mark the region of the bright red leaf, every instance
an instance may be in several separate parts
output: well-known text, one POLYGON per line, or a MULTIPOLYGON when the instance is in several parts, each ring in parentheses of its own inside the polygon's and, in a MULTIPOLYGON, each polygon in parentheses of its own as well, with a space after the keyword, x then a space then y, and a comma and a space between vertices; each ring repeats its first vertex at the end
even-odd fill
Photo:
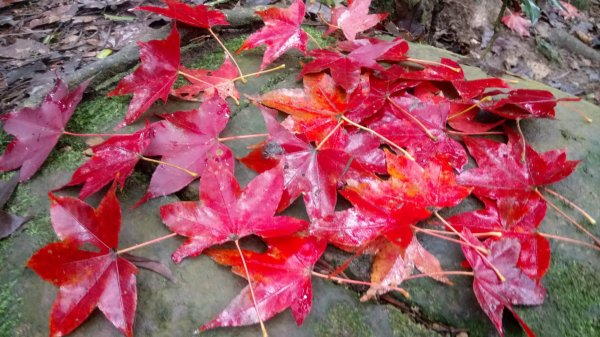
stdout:
POLYGON ((518 267, 529 277, 538 282, 542 279, 549 267, 551 254, 550 245, 547 239, 537 233, 537 228, 544 218, 546 213, 546 203, 535 195, 531 195, 526 205, 530 210, 524 217, 514 224, 506 224, 500 216, 496 203, 492 200, 487 198, 482 198, 485 208, 480 210, 458 214, 446 219, 455 228, 461 232, 463 228, 467 228, 474 233, 480 233, 499 232, 502 238, 506 238, 517 239, 521 245, 521 250, 519 256, 518 267))
POLYGON ((502 17, 502 22, 509 28, 514 32, 523 37, 523 36, 527 37, 530 36, 529 30, 532 26, 532 22, 529 19, 522 17, 520 12, 513 12, 509 14, 502 17))
POLYGON ((92 147, 93 154, 92 158, 78 168, 73 174, 71 179, 65 186, 75 186, 83 183, 84 185, 79 194, 80 199, 84 199, 96 192, 115 179, 122 188, 126 179, 130 176, 133 171, 135 166, 151 141, 153 134, 152 127, 147 127, 133 134, 122 136, 114 136, 99 145, 92 147))
POLYGON ((122 79, 114 90, 108 93, 108 96, 117 96, 129 94, 134 94, 129 106, 125 118, 117 127, 121 127, 132 123, 156 101, 160 98, 166 102, 172 86, 178 75, 178 69, 180 61, 180 36, 174 24, 170 34, 165 40, 154 40, 146 42, 139 42, 141 64, 133 73, 122 79))
MULTIPOLYGON (((209 161, 216 161, 229 168, 233 173, 234 163, 233 154, 229 148, 218 141, 219 134, 225 127, 229 119, 230 111, 226 102, 216 94, 212 99, 205 101, 197 110, 183 111, 161 115, 165 120, 153 125, 155 136, 143 154, 150 156, 161 156, 161 161, 186 169, 197 174, 202 175, 209 161)), ((138 205, 149 199, 174 193, 191 183, 197 178, 182 170, 165 164, 160 164, 153 174, 146 195, 139 201, 138 205)))
MULTIPOLYGON (((294 124, 294 131, 301 133, 309 140, 319 142, 324 139, 337 125, 342 115, 357 123, 374 112, 365 110, 362 104, 367 96, 369 87, 367 75, 363 75, 357 87, 352 93, 348 93, 336 84, 333 78, 329 74, 321 73, 304 76, 304 89, 280 89, 269 92, 259 97, 257 101, 266 106, 284 112, 293 116, 294 124)), ((338 139, 343 131, 341 127, 331 138, 338 139)))
POLYGON ((430 81, 443 81, 445 82, 460 81, 464 80, 464 72, 458 63, 450 59, 442 58, 440 63, 442 65, 430 65, 424 66, 424 69, 420 70, 407 70, 404 66, 395 65, 389 68, 386 72, 386 76, 390 78, 407 80, 430 81))
POLYGON ((462 234, 470 243, 478 247, 484 247, 491 250, 485 261, 476 250, 466 245, 461 246, 466 258, 473 269, 475 276, 473 287, 476 297, 482 309, 491 320, 501 336, 503 336, 502 316, 505 307, 510 311, 530 337, 536 336, 513 309, 511 305, 541 305, 544 301, 546 294, 545 289, 528 277, 517 267, 521 246, 518 240, 513 239, 489 240, 482 244, 466 228, 462 234), (495 268, 506 279, 502 282, 491 266, 495 268))
POLYGON ((191 84, 186 85, 173 90, 173 95, 186 100, 196 100, 196 96, 202 92, 201 98, 204 100, 211 98, 216 92, 223 99, 230 97, 235 99, 239 99, 240 95, 235 86, 234 79, 238 77, 239 73, 234 64, 230 60, 227 56, 224 62, 219 69, 215 70, 195 69, 190 69, 180 66, 180 70, 182 74, 191 84))
POLYGON ((337 29, 341 29, 347 40, 355 40, 357 34, 373 27, 386 18, 389 14, 368 14, 371 0, 348 0, 348 8, 340 4, 335 7, 332 12, 332 21, 325 35, 330 34, 337 29))
POLYGON ((0 171, 9 171, 21 167, 20 174, 20 182, 28 181, 42 165, 58 141, 63 132, 65 127, 75 110, 82 97, 88 82, 85 82, 71 92, 62 80, 57 79, 56 84, 37 108, 24 108, 5 114, 0 117, 3 122, 4 130, 15 137, 0 158, 0 171))
POLYGON ((508 144, 483 138, 465 138, 464 140, 470 153, 477 163, 478 167, 464 172, 457 178, 460 184, 474 187, 474 194, 496 200, 500 216, 506 226, 511 226, 521 220, 530 210, 528 205, 531 198, 539 198, 536 194, 536 188, 560 181, 570 175, 575 169, 579 161, 568 160, 564 150, 553 150, 540 154, 527 144, 525 153, 523 153, 523 139, 509 128, 504 128, 508 136, 508 144))
POLYGON ((336 48, 345 52, 352 52, 358 49, 368 48, 370 47, 376 50, 378 50, 383 47, 387 49, 384 53, 377 56, 376 60, 381 61, 402 61, 406 59, 409 48, 408 42, 400 37, 398 37, 391 41, 375 38, 369 38, 338 42, 336 48))
POLYGON ((256 14, 260 16, 265 23, 265 27, 249 36, 237 51, 237 53, 257 47, 261 45, 266 45, 266 50, 264 53, 262 63, 260 69, 263 70, 276 59, 292 48, 298 49, 305 54, 308 36, 301 28, 305 13, 305 6, 303 0, 297 0, 288 8, 270 8, 263 11, 257 11, 256 14))
POLYGON ((75 198, 54 196, 50 193, 51 207, 50 212, 52 224, 57 235, 62 241, 47 245, 34 254, 28 262, 28 267, 34 270, 43 279, 60 287, 50 314, 50 336, 62 336, 68 334, 84 322, 97 306, 111 323, 127 336, 133 336, 133 324, 137 300, 136 285, 136 277, 137 269, 133 264, 116 254, 121 221, 121 209, 115 194, 116 184, 113 185, 96 209, 75 198), (97 249, 93 251, 82 249, 85 244, 91 244, 97 249))
MULTIPOLYGON (((257 306, 263 321, 290 307, 296 323, 300 326, 312 308, 312 294, 311 271, 325 249, 325 243, 312 237, 293 236, 267 240, 268 248, 265 253, 257 253, 250 251, 243 252, 253 285, 257 306)), ((248 285, 241 292, 221 313, 212 320, 200 327, 200 331, 206 330, 218 327, 251 325, 259 322, 248 285)), ((207 250, 208 255, 212 257, 218 263, 232 266, 234 273, 246 278, 241 259, 238 250, 207 250)))
POLYGON ((193 26, 207 29, 217 25, 229 25, 228 21, 223 13, 217 10, 211 10, 207 5, 201 5, 191 6, 177 0, 162 0, 167 4, 167 8, 152 6, 142 6, 134 8, 136 10, 143 10, 159 14, 193 26))
POLYGON ((259 172, 280 161, 284 163, 284 191, 279 204, 278 211, 285 209, 298 197, 303 194, 306 208, 310 218, 315 219, 324 217, 333 213, 337 199, 337 188, 350 157, 344 152, 332 149, 316 150, 313 146, 301 140, 278 123, 273 115, 274 111, 262 108, 266 126, 270 136, 268 141, 241 160, 247 166, 259 172))
POLYGON ((482 108, 504 118, 509 119, 542 118, 549 118, 553 119, 555 116, 555 108, 560 99, 556 99, 551 92, 545 90, 523 89, 516 89, 508 92, 506 96, 502 95, 498 100, 494 100, 480 103, 482 108))
POLYGON ((499 78, 482 78, 484 79, 468 80, 460 80, 452 81, 452 84, 462 99, 466 101, 482 96, 485 91, 491 88, 510 88, 508 84, 503 80, 499 78))
POLYGON ((235 240, 253 234, 265 237, 271 237, 289 235, 307 227, 306 221, 286 216, 274 216, 278 204, 282 196, 284 178, 281 166, 276 167, 257 176, 242 191, 230 168, 210 162, 210 169, 206 170, 200 179, 200 202, 179 202, 165 205, 160 208, 160 214, 163 221, 172 231, 188 238, 172 255, 173 262, 180 263, 184 258, 201 254, 203 250, 213 245, 235 240))

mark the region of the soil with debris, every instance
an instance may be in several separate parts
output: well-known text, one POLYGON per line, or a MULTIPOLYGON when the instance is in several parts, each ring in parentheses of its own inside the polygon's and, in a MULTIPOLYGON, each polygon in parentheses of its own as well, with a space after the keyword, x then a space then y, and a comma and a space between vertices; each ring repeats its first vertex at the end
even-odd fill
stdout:
POLYGON ((592 0, 566 1, 580 8, 578 16, 570 18, 559 9, 550 5, 548 1, 538 1, 542 11, 540 20, 531 28, 529 37, 522 37, 500 23, 498 37, 489 53, 484 57, 485 51, 494 33, 494 25, 502 4, 501 0, 445 0, 417 1, 417 5, 410 7, 411 0, 395 0, 396 6, 406 10, 395 22, 401 32, 407 33, 416 39, 427 43, 465 56, 462 63, 480 67, 488 72, 490 76, 497 76, 507 72, 546 83, 551 86, 594 103, 600 103, 600 1, 592 0))

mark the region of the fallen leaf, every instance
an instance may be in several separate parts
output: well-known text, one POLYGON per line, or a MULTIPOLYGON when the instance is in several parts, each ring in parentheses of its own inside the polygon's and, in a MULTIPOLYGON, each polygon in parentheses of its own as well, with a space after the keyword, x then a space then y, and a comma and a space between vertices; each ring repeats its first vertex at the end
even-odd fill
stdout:
POLYGON ((532 25, 532 23, 529 19, 522 17, 520 12, 513 12, 503 17, 502 18, 502 22, 509 28, 514 32, 523 37, 527 37, 530 36, 529 30, 532 25))
POLYGON ((0 182, 0 239, 4 239, 12 234, 18 229, 26 222, 31 218, 28 217, 23 217, 15 215, 8 213, 2 209, 6 203, 10 198, 19 182, 18 174, 14 174, 8 181, 4 182, 0 182))
POLYGON ((138 42, 140 50, 141 65, 131 74, 122 79, 114 90, 108 93, 108 97, 130 94, 134 94, 129 106, 125 118, 117 127, 122 127, 132 123, 154 103, 159 98, 166 102, 172 86, 177 78, 180 59, 180 36, 174 24, 170 34, 165 40, 154 40, 146 42, 138 42))
POLYGON ((4 122, 3 127, 5 131, 16 137, 8 145, 5 151, 0 158, 0 171, 9 171, 20 167, 20 182, 28 181, 45 161, 63 133, 66 125, 78 105, 89 82, 85 82, 72 91, 68 90, 67 85, 58 78, 55 85, 50 91, 39 106, 32 108, 24 108, 5 114, 0 117, 4 122))
POLYGON ((172 93, 177 97, 188 100, 195 100, 195 97, 201 92, 203 93, 201 97, 204 100, 211 98, 216 92, 221 98, 225 99, 230 96, 235 99, 239 99, 240 95, 235 86, 234 79, 239 76, 238 70, 227 56, 224 62, 219 69, 215 70, 193 69, 188 69, 183 66, 179 66, 182 74, 191 84, 186 85, 173 90, 172 93))
POLYGON ((179 202, 165 205, 160 208, 160 216, 169 229, 180 235, 189 238, 172 254, 172 258, 175 263, 180 263, 184 258, 199 255, 207 248, 213 245, 235 240, 253 234, 263 237, 272 237, 289 235, 307 227, 306 221, 286 216, 273 216, 282 195, 284 178, 282 167, 278 166, 259 175, 255 178, 242 190, 229 168, 212 163, 209 169, 205 171, 200 180, 200 202, 179 202))
MULTIPOLYGON (((257 253, 250 251, 242 251, 249 271, 258 309, 262 320, 267 320, 289 307, 297 324, 301 325, 311 309, 312 303, 312 294, 311 271, 325 249, 325 243, 312 237, 293 236, 267 240, 268 247, 266 253, 257 253)), ((251 325, 259 322, 248 285, 230 303, 222 312, 209 322, 201 326, 199 332, 218 327, 251 325)), ((239 252, 235 250, 207 250, 208 255, 220 264, 232 266, 233 272, 246 278, 239 252)))
POLYGON ((50 211, 51 221, 57 235, 62 241, 49 244, 39 250, 29 259, 27 266, 33 270, 43 279, 59 287, 59 291, 50 314, 50 336, 64 336, 82 324, 97 307, 116 328, 128 337, 133 336, 133 323, 137 302, 136 279, 137 268, 133 264, 116 254, 121 224, 121 209, 115 194, 116 184, 113 185, 96 209, 75 198, 50 196, 51 205, 50 211), (83 250, 84 245, 93 245, 96 251, 83 250))
POLYGON ((335 7, 332 12, 332 21, 325 35, 328 35, 340 28, 347 40, 355 40, 357 34, 373 27, 386 18, 388 14, 368 14, 371 0, 348 0, 348 8, 340 4, 335 7))
POLYGON ((273 7, 262 11, 256 11, 256 14, 260 16, 265 23, 265 27, 249 36, 243 43, 241 47, 235 53, 239 53, 262 45, 266 45, 260 70, 264 70, 267 66, 291 48, 296 48, 306 55, 306 47, 308 40, 308 36, 301 28, 305 13, 305 6, 303 0, 297 0, 287 8, 277 8, 273 7))
POLYGON ((167 4, 167 8, 152 6, 143 6, 135 7, 134 10, 140 10, 147 11, 165 16, 187 24, 193 26, 207 29, 217 25, 229 25, 229 24, 224 14, 218 10, 213 10, 209 7, 201 4, 194 6, 188 5, 178 0, 162 0, 167 4))

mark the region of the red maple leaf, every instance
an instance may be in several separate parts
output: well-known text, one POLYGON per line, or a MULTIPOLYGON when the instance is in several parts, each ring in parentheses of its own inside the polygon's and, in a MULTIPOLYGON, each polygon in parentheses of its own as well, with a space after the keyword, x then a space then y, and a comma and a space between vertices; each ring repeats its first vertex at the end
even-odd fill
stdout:
POLYGON ((117 136, 112 137, 100 144, 92 147, 93 155, 91 159, 79 167, 73 174, 72 179, 64 186, 75 186, 83 183, 84 185, 79 194, 80 199, 84 199, 96 192, 109 183, 114 180, 123 188, 126 179, 130 176, 133 171, 135 166, 151 141, 153 134, 152 127, 147 127, 131 135, 117 136))
POLYGON ((446 132, 446 127, 450 106, 446 103, 438 103, 430 101, 423 101, 408 94, 397 96, 387 98, 392 102, 387 107, 397 118, 393 120, 371 126, 376 131, 400 146, 406 147, 414 156, 420 164, 424 165, 434 157, 441 154, 446 155, 450 163, 455 169, 460 170, 468 163, 468 157, 463 145, 449 136, 446 132))
MULTIPOLYGON (((463 228, 467 228, 474 233, 482 233, 499 232, 502 239, 506 238, 517 239, 521 245, 521 250, 519 256, 518 267, 529 277, 538 282, 542 279, 549 267, 551 254, 550 245, 548 240, 536 232, 537 228, 544 218, 546 213, 546 203, 535 195, 532 195, 526 205, 530 210, 524 217, 514 224, 506 224, 500 216, 496 203, 492 200, 487 198, 481 198, 485 208, 480 210, 458 214, 446 219, 455 228, 461 232, 463 228)), ((495 239, 494 235, 489 239, 495 239)))
POLYGON ((504 308, 508 309, 530 337, 535 337, 534 333, 513 309, 511 305, 541 305, 544 301, 546 294, 545 289, 527 276, 518 268, 517 264, 521 250, 521 246, 518 240, 505 238, 500 240, 487 240, 483 244, 473 236, 469 230, 465 229, 462 234, 472 246, 489 248, 490 253, 484 260, 474 248, 466 245, 462 245, 463 252, 468 262, 473 269, 475 276, 473 287, 475 295, 482 309, 491 320, 501 336, 503 336, 502 317, 504 308), (506 279, 500 280, 498 272, 506 279))
POLYGON ((348 8, 340 4, 333 9, 332 13, 331 24, 325 34, 326 35, 330 34, 337 29, 341 29, 347 40, 355 40, 357 34, 373 27, 386 18, 389 14, 368 14, 371 0, 348 0, 348 8))
POLYGON ((284 191, 278 209, 280 211, 286 208, 299 196, 303 193, 306 209, 311 219, 321 218, 333 213, 337 199, 337 186, 350 159, 348 155, 342 151, 331 149, 323 149, 317 150, 311 145, 297 137, 278 123, 274 116, 275 111, 262 108, 267 129, 270 135, 269 140, 246 157, 241 159, 244 164, 258 172, 268 169, 280 161, 284 162, 284 191))
POLYGON ((242 191, 230 168, 210 162, 210 169, 206 169, 200 180, 200 202, 179 202, 165 205, 160 208, 160 214, 163 221, 172 231, 188 238, 172 255, 173 262, 180 263, 184 258, 201 254, 203 250, 213 245, 235 240, 253 234, 265 237, 271 237, 288 235, 296 232, 304 228, 308 225, 306 221, 286 216, 274 216, 278 204, 282 196, 284 179, 282 167, 278 166, 257 176, 242 191))
POLYGON ((50 336, 61 336, 66 335, 83 323, 97 306, 111 323, 127 336, 133 336, 133 323, 137 301, 136 278, 137 269, 133 264, 116 254, 121 223, 121 209, 115 194, 116 184, 113 185, 96 209, 75 198, 50 196, 51 205, 50 212, 52 224, 57 235, 63 241, 46 245, 31 257, 27 265, 43 279, 60 287, 50 314, 50 336), (84 250, 83 245, 93 245, 97 250, 84 250))
POLYGON ((336 49, 345 52, 352 52, 358 49, 371 47, 377 50, 381 48, 388 48, 384 53, 377 56, 376 60, 381 61, 397 61, 395 62, 406 60, 409 49, 409 44, 401 37, 397 37, 393 40, 389 41, 376 38, 368 38, 346 41, 342 41, 337 43, 336 49))
POLYGON ((332 77, 336 83, 349 92, 353 91, 359 84, 361 77, 361 69, 364 68, 383 71, 385 69, 375 61, 384 55, 397 44, 391 43, 379 43, 377 44, 370 44, 356 48, 346 55, 337 51, 322 49, 313 50, 308 54, 315 58, 315 59, 304 66, 299 76, 312 73, 318 73, 326 69, 329 69, 332 77))
POLYGON ((424 66, 424 69, 418 70, 409 70, 402 66, 395 65, 386 70, 386 76, 390 78, 407 80, 430 81, 450 82, 455 81, 461 81, 465 79, 464 71, 457 62, 447 58, 442 58, 440 62, 442 65, 430 65, 424 66))
POLYGON ((452 81, 452 85, 456 90, 461 98, 466 101, 479 97, 487 90, 491 88, 509 88, 509 85, 503 80, 499 78, 482 78, 484 79, 468 80, 458 80, 452 81))
MULTIPOLYGON (((265 253, 257 253, 250 251, 242 251, 250 274, 258 310, 263 321, 290 307, 296 323, 300 326, 312 308, 312 292, 311 273, 314 265, 323 253, 326 246, 324 241, 317 240, 313 237, 293 236, 267 240, 268 248, 265 253)), ((199 330, 202 331, 218 327, 251 325, 259 322, 248 285, 241 292, 219 315, 209 322, 201 326, 199 330)), ((231 266, 234 273, 246 278, 239 252, 235 250, 207 250, 208 255, 212 257, 218 263, 231 266)))
POLYGON ((56 84, 37 108, 23 108, 1 116, 4 130, 15 137, 8 145, 5 151, 0 158, 0 171, 9 171, 21 167, 20 174, 20 182, 26 181, 34 175, 49 155, 63 133, 65 127, 75 110, 82 97, 88 82, 85 82, 71 92, 62 80, 57 79, 56 84))
MULTIPOLYGON (((352 93, 348 93, 336 84, 333 78, 325 73, 304 75, 304 89, 282 89, 274 90, 263 95, 256 99, 263 105, 284 112, 293 116, 293 130, 304 135, 310 141, 320 142, 328 136, 331 131, 335 129, 343 116, 357 123, 375 111, 365 110, 362 104, 367 96, 369 88, 367 75, 362 76, 357 88, 352 93)), ((343 128, 338 128, 327 144, 336 139, 343 137, 343 128)))
POLYGON ((215 70, 195 69, 188 69, 183 66, 179 66, 182 74, 191 84, 186 85, 172 90, 172 94, 182 99, 189 100, 196 100, 196 96, 201 92, 203 93, 201 97, 204 100, 211 98, 216 92, 223 99, 230 97, 235 99, 239 99, 240 95, 236 88, 233 80, 239 76, 238 70, 227 56, 224 62, 219 69, 215 70))
MULTIPOLYGON (((219 134, 225 127, 229 119, 230 111, 226 102, 216 94, 211 99, 206 101, 196 110, 184 111, 160 115, 166 120, 153 125, 155 136, 143 154, 150 156, 162 156, 161 160, 193 172, 198 175, 202 175, 209 161, 217 161, 228 167, 233 173, 234 163, 233 154, 229 148, 218 141, 219 134)), ((191 183, 196 177, 182 170, 169 165, 160 164, 153 173, 147 193, 136 205, 143 203, 149 199, 174 193, 191 183)))
POLYGON ((340 192, 343 196, 362 212, 371 216, 382 217, 390 220, 390 227, 383 234, 391 241, 405 247, 409 244, 413 236, 411 226, 422 220, 427 219, 434 210, 446 207, 453 207, 469 195, 470 189, 457 185, 453 170, 444 158, 433 158, 425 168, 402 156, 398 156, 386 151, 386 160, 388 167, 389 179, 385 180, 373 175, 345 179, 346 185, 340 192))
POLYGON ((509 28, 514 32, 521 36, 526 36, 526 37, 530 36, 529 30, 532 25, 532 23, 529 19, 522 17, 520 12, 513 12, 509 14, 502 17, 502 22, 509 28))
POLYGON ((546 90, 524 89, 517 89, 509 91, 506 95, 501 94, 499 99, 480 103, 482 108, 504 118, 509 119, 542 118, 549 118, 553 119, 555 116, 555 107, 560 100, 555 98, 553 94, 546 90))
POLYGON ((223 13, 217 10, 211 10, 209 6, 203 5, 190 6, 177 0, 162 0, 167 4, 167 8, 152 6, 140 6, 133 9, 136 10, 143 10, 159 14, 193 26, 207 29, 217 25, 229 25, 228 21, 223 13))
POLYGON ((471 102, 463 103, 450 101, 450 111, 447 124, 456 130, 467 133, 477 133, 486 132, 506 122, 506 120, 500 117, 490 118, 494 116, 478 107, 473 107, 474 103, 481 104, 481 101, 473 100, 471 102))
POLYGON ((178 75, 178 69, 180 61, 180 36, 174 24, 170 34, 165 40, 154 40, 146 42, 139 42, 141 64, 133 73, 122 79, 114 90, 108 93, 108 96, 117 96, 129 94, 134 94, 129 106, 125 118, 117 127, 121 127, 129 124, 133 122, 153 104, 159 98, 166 102, 172 86, 178 75))
POLYGON ((528 205, 531 198, 539 198, 536 191, 539 187, 560 181, 570 175, 575 169, 579 161, 568 160, 564 150, 553 150, 540 154, 527 144, 523 154, 523 140, 511 129, 507 127, 505 131, 508 136, 508 143, 504 143, 482 138, 463 138, 470 153, 477 163, 478 167, 464 172, 458 176, 458 180, 460 184, 474 187, 473 193, 479 196, 487 197, 497 201, 498 211, 506 226, 511 226, 521 220, 530 210, 528 205))
POLYGON ((305 13, 305 6, 303 0, 296 0, 289 8, 270 8, 263 11, 256 11, 256 14, 260 16, 265 23, 265 27, 249 36, 242 45, 236 52, 237 53, 254 48, 261 45, 266 45, 266 51, 265 51, 260 69, 263 70, 271 63, 291 48, 295 48, 306 54, 306 45, 308 40, 308 36, 301 28, 305 13))
POLYGON ((392 287, 397 287, 409 276, 413 273, 414 268, 425 274, 432 274, 432 278, 447 284, 451 284, 447 277, 438 274, 443 273, 441 265, 437 258, 429 252, 414 237, 408 246, 403 248, 386 240, 377 243, 375 247, 376 252, 371 269, 371 283, 373 284, 361 298, 361 301, 365 301, 390 291, 392 287))

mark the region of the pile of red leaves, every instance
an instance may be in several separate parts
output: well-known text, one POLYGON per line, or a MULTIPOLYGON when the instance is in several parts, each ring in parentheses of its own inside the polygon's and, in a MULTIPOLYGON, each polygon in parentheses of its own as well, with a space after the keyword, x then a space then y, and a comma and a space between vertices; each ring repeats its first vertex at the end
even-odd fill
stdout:
MULTIPOLYGON (((61 240, 39 250, 27 264, 43 278, 61 287, 50 315, 50 336, 64 336, 80 325, 97 306, 120 331, 131 337, 136 303, 136 267, 117 250, 121 210, 114 193, 117 183, 122 186, 140 159, 159 156, 160 160, 143 201, 176 192, 200 177, 200 202, 180 202, 162 206, 159 214, 169 230, 188 239, 172 254, 173 262, 205 253, 251 283, 219 315, 199 329, 254 324, 289 308, 300 325, 311 309, 313 268, 329 243, 349 252, 374 254, 370 288, 364 296, 365 300, 397 288, 415 269, 443 283, 450 283, 437 258, 420 245, 414 233, 424 230, 421 222, 435 216, 461 246, 474 278, 473 288, 480 305, 502 335, 502 310, 507 307, 531 337, 533 333, 514 311, 512 305, 541 305, 546 293, 540 281, 548 269, 551 255, 548 240, 536 232, 546 213, 546 202, 537 188, 559 181, 572 173, 579 162, 568 160, 564 151, 536 152, 507 122, 533 118, 553 118, 557 100, 548 91, 512 89, 501 78, 467 80, 459 64, 447 58, 438 63, 410 59, 408 43, 399 38, 391 40, 364 37, 363 32, 379 23, 386 14, 368 14, 370 0, 356 0, 335 8, 327 33, 346 38, 330 48, 310 50, 311 61, 302 68, 303 89, 279 89, 252 98, 262 111, 269 137, 240 161, 260 174, 242 189, 233 175, 235 161, 231 150, 218 139, 230 116, 226 97, 240 98, 233 82, 241 76, 229 57, 217 71, 181 67, 179 34, 174 23, 167 39, 139 43, 141 65, 108 95, 134 94, 122 125, 131 124, 159 98, 166 102, 168 95, 205 100, 198 109, 160 115, 161 119, 132 134, 113 136, 93 148, 93 157, 76 170, 67 186, 83 185, 79 196, 83 200, 112 182, 112 186, 96 210, 76 198, 50 196, 52 225, 61 240), (264 252, 206 248, 255 234, 265 239, 268 249, 264 252), (437 212, 441 209, 456 206, 471 194, 482 201, 486 208, 442 219, 437 212), (276 215, 302 196, 309 221, 276 215), (506 142, 476 136, 500 128, 506 142), (181 70, 191 83, 177 89, 171 88, 181 70), (338 193, 352 204, 351 208, 336 211, 338 193), (465 169, 470 156, 476 160, 477 168, 465 169), (277 122, 278 111, 288 115, 282 123, 277 122)), ((84 84, 70 93, 60 80, 38 108, 15 111, 4 116, 4 130, 16 137, 0 159, 0 170, 21 169, 21 181, 27 181, 42 164, 62 134, 85 88, 84 84)), ((261 70, 292 47, 305 53, 309 36, 301 29, 306 5, 297 0, 288 8, 273 8, 258 12, 266 26, 246 39, 239 52, 266 44, 261 70)), ((139 7, 203 29, 229 24, 220 12, 201 5, 191 7, 175 0, 166 0, 167 8, 139 7)))

